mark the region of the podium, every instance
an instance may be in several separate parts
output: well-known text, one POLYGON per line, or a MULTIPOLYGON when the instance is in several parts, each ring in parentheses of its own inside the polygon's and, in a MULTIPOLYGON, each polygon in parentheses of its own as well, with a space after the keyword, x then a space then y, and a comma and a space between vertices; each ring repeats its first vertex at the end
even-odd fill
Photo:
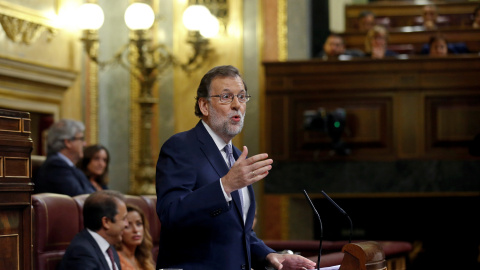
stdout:
POLYGON ((344 252, 344 257, 340 266, 339 270, 386 270, 387 266, 385 258, 385 254, 381 245, 374 241, 367 241, 365 242, 354 243, 346 244, 342 249, 343 254, 344 252))

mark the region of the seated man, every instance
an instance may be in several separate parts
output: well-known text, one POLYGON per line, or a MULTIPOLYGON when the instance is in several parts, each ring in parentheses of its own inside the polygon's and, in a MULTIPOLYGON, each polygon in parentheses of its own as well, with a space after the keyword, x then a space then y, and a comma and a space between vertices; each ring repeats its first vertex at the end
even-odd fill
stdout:
POLYGON ((113 245, 121 242, 123 230, 128 225, 127 218, 127 210, 123 195, 118 192, 110 190, 103 190, 91 194, 85 201, 83 209, 84 229, 76 235, 68 247, 64 255, 59 270, 66 270, 85 269, 114 270, 121 269, 119 257, 113 245))
POLYGON ((344 56, 354 56, 358 57, 363 56, 363 52, 356 50, 346 50, 343 39, 339 34, 331 33, 327 38, 324 44, 323 49, 319 56, 324 60, 329 60, 338 59, 344 56))
POLYGON ((480 27, 480 5, 478 5, 475 9, 473 13, 473 22, 472 27, 475 29, 479 29, 480 27))
POLYGON ((363 10, 365 11, 360 12, 358 18, 358 30, 362 32, 366 32, 370 30, 376 24, 375 19, 375 14, 372 12, 368 10, 363 10))
POLYGON ((48 155, 46 160, 39 169, 35 179, 33 181, 35 185, 34 190, 35 193, 41 193, 45 192, 58 193, 73 196, 95 192, 94 188, 82 171, 74 166, 83 156, 83 148, 85 144, 84 139, 84 127, 83 123, 73 120, 63 119, 52 125, 48 131, 47 138, 48 155))

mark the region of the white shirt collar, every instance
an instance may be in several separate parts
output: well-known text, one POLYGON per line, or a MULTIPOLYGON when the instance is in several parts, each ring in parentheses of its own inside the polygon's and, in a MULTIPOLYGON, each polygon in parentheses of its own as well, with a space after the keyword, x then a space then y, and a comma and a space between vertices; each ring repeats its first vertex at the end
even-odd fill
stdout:
POLYGON ((73 162, 68 158, 66 156, 59 152, 57 152, 57 155, 61 158, 66 162, 67 162, 68 165, 72 167, 74 166, 73 162))
POLYGON ((110 246, 110 245, 102 236, 95 232, 87 228, 87 230, 91 235, 94 239, 102 251, 102 252, 106 252, 106 251, 110 246))
MULTIPOLYGON (((214 132, 205 121, 202 120, 202 122, 205 127, 207 131, 210 135, 214 141, 220 152, 221 151, 222 151, 227 144, 227 143, 225 143, 223 139, 214 132)), ((228 143, 229 144, 231 144, 231 139, 228 143)))

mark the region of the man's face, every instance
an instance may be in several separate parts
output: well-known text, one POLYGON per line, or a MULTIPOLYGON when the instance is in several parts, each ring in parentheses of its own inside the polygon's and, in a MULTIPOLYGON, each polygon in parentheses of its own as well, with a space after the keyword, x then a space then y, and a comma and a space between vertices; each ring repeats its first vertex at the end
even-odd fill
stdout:
POLYGON ((480 9, 475 15, 474 20, 477 25, 480 25, 480 9))
POLYGON ((210 97, 210 102, 205 98, 200 99, 199 105, 202 112, 204 121, 211 127, 214 132, 227 142, 240 133, 243 127, 246 108, 246 103, 240 103, 236 95, 246 92, 242 79, 238 77, 218 77, 212 80, 210 88, 210 96, 220 95, 227 93, 231 93, 235 95, 234 100, 230 103, 222 103, 219 97, 210 97))
POLYGON ((440 39, 435 41, 431 44, 430 53, 431 56, 446 56, 448 53, 448 48, 446 42, 443 40, 440 39))
POLYGON ((424 22, 430 21, 431 22, 435 23, 437 18, 437 12, 435 8, 431 6, 425 6, 423 10, 423 14, 424 22))
POLYGON ((372 15, 368 15, 360 19, 359 24, 359 30, 362 31, 367 31, 371 29, 375 24, 375 17, 372 15))
POLYGON ((124 230, 128 225, 127 215, 127 211, 126 206, 124 202, 117 199, 116 198, 117 208, 117 213, 115 216, 115 222, 114 222, 110 220, 107 221, 107 227, 106 232, 107 238, 106 240, 112 245, 119 243, 122 241, 122 235, 124 230))
POLYGON ((329 56, 338 56, 345 52, 345 48, 342 39, 339 37, 331 36, 329 37, 328 37, 325 43, 324 48, 325 53, 329 56))
POLYGON ((83 156, 83 149, 85 145, 84 134, 83 132, 79 132, 77 133, 76 133, 75 137, 67 140, 65 140, 66 149, 67 147, 69 153, 68 157, 72 160, 73 164, 80 160, 83 156))

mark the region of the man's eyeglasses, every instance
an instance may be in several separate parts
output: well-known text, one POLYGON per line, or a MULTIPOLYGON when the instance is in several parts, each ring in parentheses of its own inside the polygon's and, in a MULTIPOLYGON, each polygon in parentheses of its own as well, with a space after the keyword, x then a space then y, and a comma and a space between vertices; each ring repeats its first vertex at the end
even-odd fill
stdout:
POLYGON ((236 95, 232 94, 234 93, 225 93, 218 95, 212 95, 207 97, 219 97, 220 101, 220 103, 229 103, 233 102, 234 97, 236 96, 238 100, 240 103, 244 103, 248 102, 251 96, 247 94, 244 92, 241 93, 236 95))
POLYGON ((70 139, 71 141, 78 140, 84 141, 85 139, 85 137, 83 136, 81 137, 74 137, 70 139))

